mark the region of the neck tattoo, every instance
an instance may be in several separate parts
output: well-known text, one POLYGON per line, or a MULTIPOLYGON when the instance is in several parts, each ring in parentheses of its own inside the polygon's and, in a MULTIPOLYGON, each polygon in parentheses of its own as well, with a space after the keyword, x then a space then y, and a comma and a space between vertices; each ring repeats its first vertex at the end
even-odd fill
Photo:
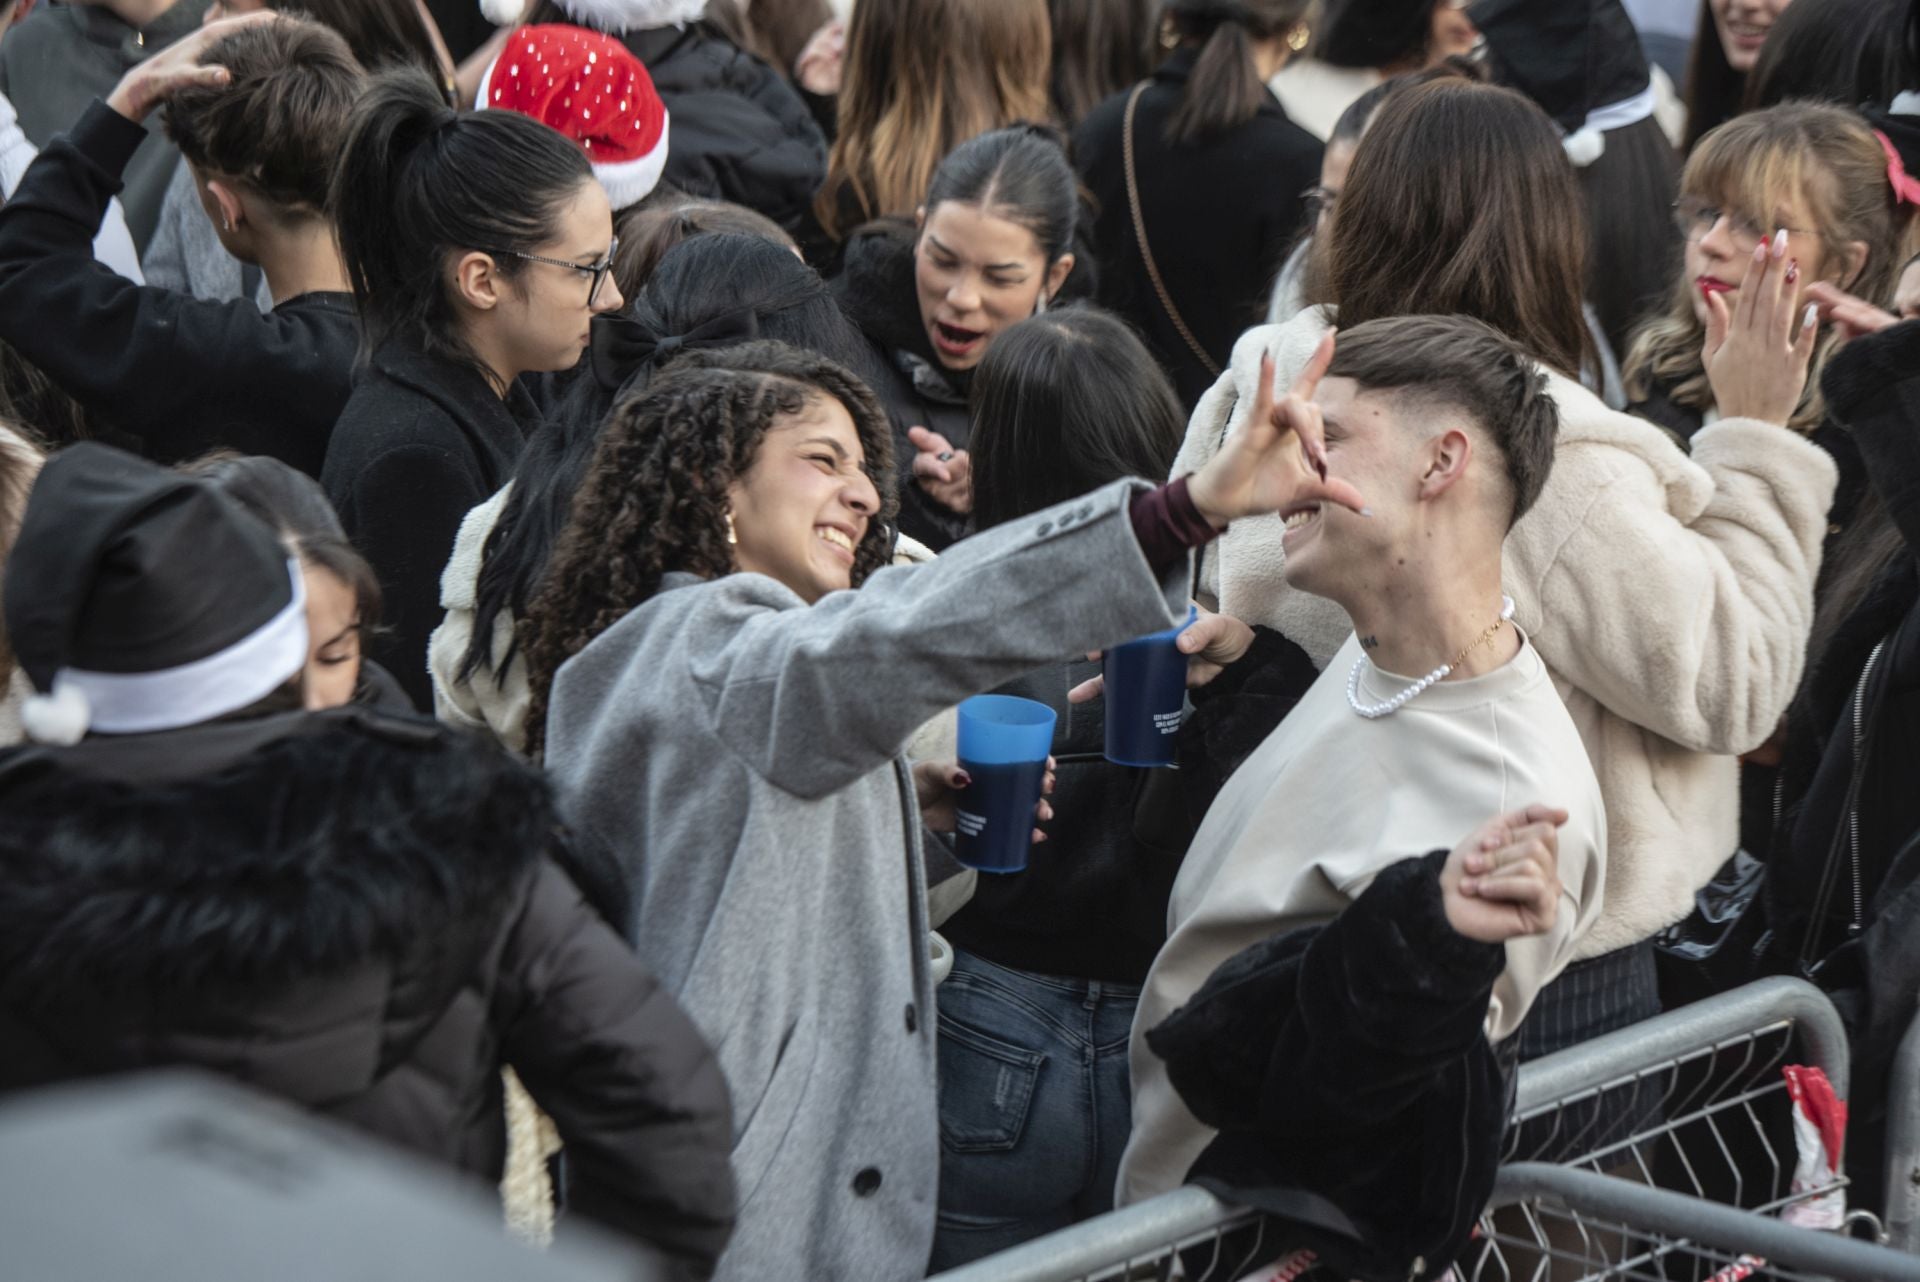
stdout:
MULTIPOLYGON (((1369 661, 1364 655, 1355 661, 1349 677, 1347 695, 1351 709, 1363 718, 1377 719, 1391 714, 1433 685, 1444 679, 1462 663, 1473 651, 1490 642, 1504 624, 1512 618, 1515 607, 1511 597, 1503 597, 1501 614, 1498 619, 1458 653, 1451 662, 1443 664, 1387 700, 1377 704, 1363 704, 1359 697, 1359 685, 1363 668, 1369 661)), ((1377 638, 1362 638, 1361 645, 1369 649, 1378 644, 1377 638)))
POLYGON ((1359 639, 1362 648, 1366 650, 1370 650, 1378 647, 1380 643, 1377 636, 1370 635, 1359 639))

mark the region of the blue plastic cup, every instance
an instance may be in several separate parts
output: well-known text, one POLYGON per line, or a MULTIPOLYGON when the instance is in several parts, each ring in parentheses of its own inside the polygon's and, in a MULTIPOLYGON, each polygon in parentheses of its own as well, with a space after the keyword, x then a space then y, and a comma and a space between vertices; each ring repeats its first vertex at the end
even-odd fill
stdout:
POLYGON ((1136 767, 1160 767, 1175 764, 1174 744, 1184 711, 1188 658, 1177 649, 1176 638, 1197 619, 1197 609, 1190 606, 1185 622, 1177 627, 1105 649, 1103 660, 1105 722, 1104 756, 1112 763, 1136 767))
POLYGON ((982 695, 963 701, 958 710, 958 759, 971 780, 957 798, 956 858, 963 864, 983 872, 1012 873, 1025 869, 1056 723, 1056 713, 1045 704, 1014 696, 982 695))

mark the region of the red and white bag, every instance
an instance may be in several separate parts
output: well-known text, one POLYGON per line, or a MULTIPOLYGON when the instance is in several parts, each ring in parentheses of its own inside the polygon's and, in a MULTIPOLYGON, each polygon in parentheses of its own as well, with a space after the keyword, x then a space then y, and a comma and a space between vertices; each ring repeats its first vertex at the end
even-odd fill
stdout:
POLYGON ((1823 1069, 1789 1065, 1783 1070, 1793 1105, 1792 1121, 1798 1154, 1790 1191, 1797 1197, 1821 1189, 1829 1190, 1803 1201, 1795 1201, 1782 1211, 1782 1220, 1800 1227, 1828 1230, 1841 1229, 1846 1217, 1845 1187, 1838 1184, 1847 1120, 1847 1103, 1838 1098, 1823 1069))

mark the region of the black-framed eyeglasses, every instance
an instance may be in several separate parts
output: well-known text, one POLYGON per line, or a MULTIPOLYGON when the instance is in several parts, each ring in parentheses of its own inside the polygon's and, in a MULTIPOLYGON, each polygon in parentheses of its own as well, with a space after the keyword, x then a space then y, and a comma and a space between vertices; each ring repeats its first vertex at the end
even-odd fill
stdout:
POLYGON ((587 274, 592 278, 587 304, 590 308, 595 304, 604 283, 610 274, 619 244, 618 236, 612 238, 606 257, 597 263, 586 264, 512 250, 492 249, 483 252, 514 257, 526 261, 556 266, 587 274))

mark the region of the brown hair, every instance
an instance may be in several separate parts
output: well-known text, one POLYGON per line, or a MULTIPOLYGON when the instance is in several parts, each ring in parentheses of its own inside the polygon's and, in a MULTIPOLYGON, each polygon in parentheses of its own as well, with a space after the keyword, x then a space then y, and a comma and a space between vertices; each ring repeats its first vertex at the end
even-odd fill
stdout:
POLYGON ((1057 121, 1070 130, 1109 97, 1149 75, 1157 54, 1156 0, 1049 0, 1053 51, 1050 97, 1057 121))
POLYGON ((827 0, 758 0, 757 4, 741 0, 709 0, 704 17, 739 47, 765 61, 781 76, 791 81, 796 62, 814 33, 834 18, 834 10, 827 0))
MULTIPOLYGON (((1841 285, 1871 302, 1886 303, 1893 287, 1896 262, 1896 198, 1888 181, 1884 154, 1867 124, 1850 110, 1796 101, 1739 116, 1705 136, 1688 161, 1681 179, 1681 195, 1705 198, 1768 226, 1783 196, 1801 199, 1830 259, 1855 240, 1868 245, 1868 256, 1857 276, 1841 285)), ((1680 272, 1667 311, 1641 325, 1622 368, 1629 397, 1641 401, 1659 387, 1682 407, 1703 411, 1714 403, 1702 356, 1705 333, 1691 306, 1694 285, 1680 272)), ((1806 432, 1826 416, 1818 378, 1834 339, 1830 332, 1819 340, 1803 396, 1788 425, 1806 432)))
POLYGON ((1588 239, 1579 184, 1553 124, 1533 101, 1512 90, 1454 78, 1420 85, 1394 94, 1380 110, 1358 147, 1332 228, 1324 282, 1308 301, 1335 304, 1343 328, 1385 317, 1418 313, 1454 313, 1482 320, 1524 345, 1534 358, 1568 376, 1579 376, 1593 349, 1581 307, 1588 239))
POLYGON ((886 215, 910 214, 922 200, 936 166, 956 145, 985 132, 1024 120, 1047 119, 1052 39, 1045 0, 860 0, 851 17, 837 131, 826 179, 815 200, 815 212, 826 234, 840 240, 855 225, 886 215))
POLYGON ((736 570, 727 536, 727 488, 749 470, 777 416, 799 413, 812 397, 836 398, 852 417, 881 505, 857 548, 852 580, 856 587, 890 558, 896 501, 889 420, 870 390, 844 366, 781 343, 755 342, 728 348, 688 352, 644 391, 618 405, 606 423, 539 591, 516 626, 526 659, 530 698, 526 727, 528 756, 537 760, 543 750, 551 684, 560 666, 633 609, 651 599, 667 572, 684 571, 711 580, 736 570))
POLYGON ((1464 315, 1413 315, 1374 320, 1341 330, 1328 376, 1352 379, 1364 390, 1391 393, 1393 399, 1421 408, 1442 407, 1468 416, 1500 450, 1511 500, 1508 528, 1533 506, 1551 470, 1559 422, 1557 409, 1547 390, 1547 378, 1520 344, 1484 322, 1464 315))
POLYGON ((1254 56, 1253 42, 1277 39, 1302 23, 1309 6, 1307 0, 1166 0, 1164 22, 1182 44, 1199 52, 1168 125, 1167 138, 1173 144, 1193 144, 1248 122, 1271 97, 1254 56))
POLYGON ((611 272, 623 298, 636 299, 667 252, 692 237, 707 233, 738 234, 768 241, 790 250, 797 248, 793 237, 772 220, 744 206, 725 202, 686 198, 634 209, 622 218, 617 229, 619 243, 611 272))
POLYGON ((165 106, 165 131, 196 170, 238 180, 284 211, 307 217, 320 217, 326 207, 330 173, 347 133, 348 118, 365 82, 362 70, 342 36, 317 22, 283 16, 235 31, 206 48, 201 64, 225 66, 231 74, 227 85, 191 86, 173 94, 165 106))

